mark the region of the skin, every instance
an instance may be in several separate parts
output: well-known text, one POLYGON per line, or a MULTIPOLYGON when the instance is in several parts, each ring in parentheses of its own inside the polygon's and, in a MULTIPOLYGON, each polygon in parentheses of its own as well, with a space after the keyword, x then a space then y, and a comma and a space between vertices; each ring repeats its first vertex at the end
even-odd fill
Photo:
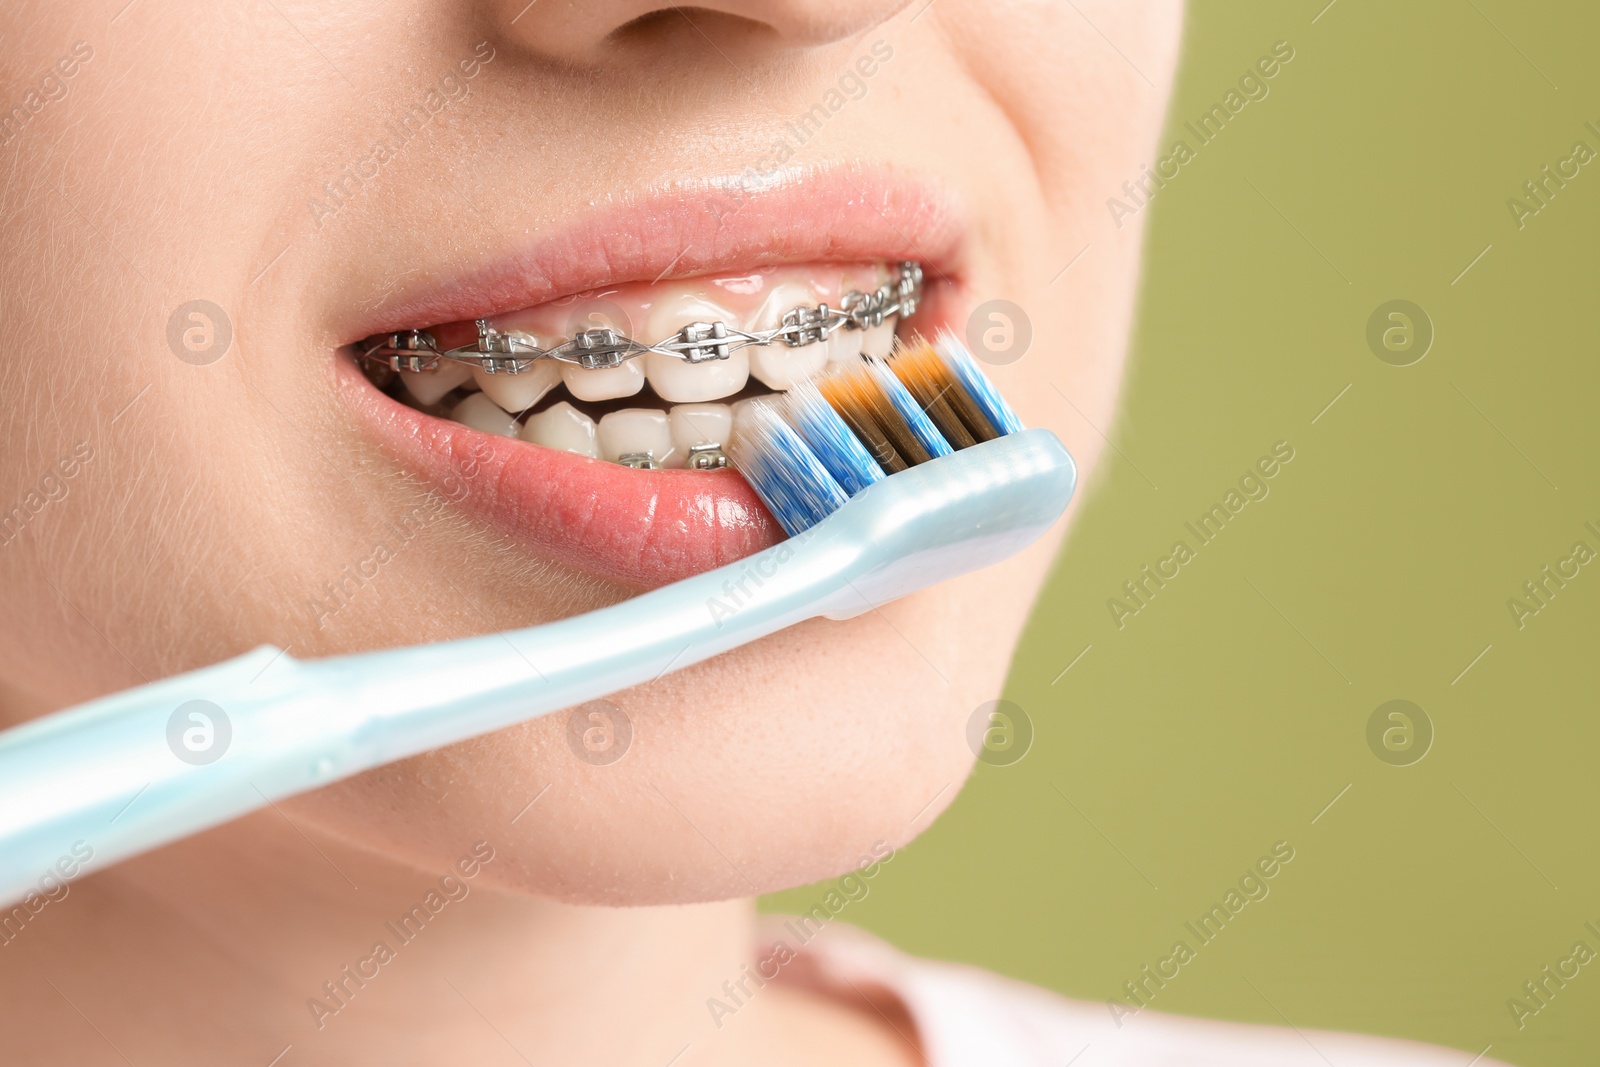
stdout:
MULTIPOLYGON (((1137 273, 1141 214, 1114 228, 1104 204, 1150 158, 1175 61, 1181 10, 1172 2, 937 0, 931 7, 880 0, 715 0, 684 11, 648 0, 440 3, 48 4, 26 0, 0 8, 0 82, 9 108, 81 40, 93 51, 0 151, 0 311, 10 338, 0 369, 0 506, 10 509, 83 442, 93 455, 0 551, 0 721, 6 725, 272 643, 304 658, 515 628, 610 603, 628 592, 537 558, 452 512, 431 524, 337 616, 318 627, 304 605, 326 579, 367 554, 385 518, 415 508, 421 492, 353 423, 333 369, 350 324, 414 270, 461 273, 505 242, 638 192, 736 174, 877 39, 895 56, 797 157, 796 164, 890 163, 954 190, 972 224, 962 306, 1000 295, 1025 309, 1035 336, 1027 356, 991 374, 1028 424, 1055 429, 1090 475, 1113 417, 1137 273), (367 189, 317 224, 306 205, 381 123, 485 39, 495 60, 367 189), (165 330, 174 307, 200 297, 227 309, 235 345, 207 367, 174 359, 165 330)), ((614 697, 636 732, 627 758, 605 767, 573 758, 561 714, 379 769, 81 880, 0 951, 0 1061, 15 1063, 266 1063, 290 1044, 284 1063, 584 1062, 680 1065, 918 1062, 902 1019, 773 985, 718 1029, 704 1003, 751 958, 753 895, 838 874, 913 838, 954 798, 973 761, 964 733, 973 709, 999 695, 1008 659, 1061 532, 1009 562, 844 623, 819 620, 614 697), (320 1030, 305 1003, 481 840, 494 849, 459 903, 320 1030)))

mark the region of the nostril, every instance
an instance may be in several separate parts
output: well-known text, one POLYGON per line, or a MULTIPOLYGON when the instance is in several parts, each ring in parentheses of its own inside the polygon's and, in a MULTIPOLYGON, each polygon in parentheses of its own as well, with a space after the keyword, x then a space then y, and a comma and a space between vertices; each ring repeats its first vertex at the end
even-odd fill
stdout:
POLYGON ((715 44, 753 43, 759 39, 775 37, 774 28, 760 21, 703 7, 674 5, 641 15, 613 31, 609 38, 610 42, 625 47, 667 43, 679 38, 690 47, 703 46, 708 42, 715 44))
POLYGON ((604 62, 608 52, 623 52, 636 57, 647 52, 662 58, 695 60, 707 57, 718 63, 750 61, 758 53, 823 46, 858 36, 907 8, 912 0, 704 0, 689 6, 665 0, 497 0, 506 39, 531 54, 587 66, 604 62))

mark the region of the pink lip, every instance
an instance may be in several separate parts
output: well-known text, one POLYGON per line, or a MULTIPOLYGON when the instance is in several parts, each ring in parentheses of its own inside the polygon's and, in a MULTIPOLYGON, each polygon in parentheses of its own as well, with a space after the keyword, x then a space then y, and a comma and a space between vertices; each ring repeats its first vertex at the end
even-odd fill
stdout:
MULTIPOLYGON (((719 193, 714 182, 641 200, 582 219, 495 262, 465 264, 456 278, 401 292, 350 326, 349 342, 378 332, 494 315, 611 284, 757 267, 772 263, 918 260, 935 284, 917 321, 938 320, 960 273, 965 228, 950 196, 886 171, 838 168, 812 172, 750 195, 719 193)), ((736 560, 777 542, 785 536, 748 485, 735 471, 640 471, 485 433, 413 410, 377 392, 349 359, 340 358, 338 379, 358 419, 397 463, 427 479, 442 496, 536 554, 632 587, 654 587, 736 560)))

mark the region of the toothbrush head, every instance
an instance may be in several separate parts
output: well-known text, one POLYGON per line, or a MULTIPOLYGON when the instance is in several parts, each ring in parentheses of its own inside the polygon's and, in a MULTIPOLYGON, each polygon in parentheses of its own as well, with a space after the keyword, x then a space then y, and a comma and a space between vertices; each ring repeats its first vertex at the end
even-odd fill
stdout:
POLYGON ((829 516, 859 492, 889 476, 953 455, 957 451, 1021 431, 1024 427, 956 336, 944 331, 933 344, 919 338, 897 346, 887 360, 869 357, 851 368, 798 384, 782 396, 755 401, 740 413, 729 456, 791 537, 829 516))

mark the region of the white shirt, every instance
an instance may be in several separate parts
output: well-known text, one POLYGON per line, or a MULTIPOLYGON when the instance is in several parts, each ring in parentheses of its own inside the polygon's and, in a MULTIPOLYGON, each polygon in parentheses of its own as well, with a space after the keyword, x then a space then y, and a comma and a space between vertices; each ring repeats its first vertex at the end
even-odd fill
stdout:
MULTIPOLYGON (((916 1033, 906 1037, 919 1043, 930 1067, 1333 1067, 1464 1067, 1472 1054, 1409 1041, 1336 1032, 1187 1018, 1146 1009, 1116 1021, 1106 1004, 1074 1000, 970 966, 913 958, 853 927, 836 921, 821 930, 782 967, 778 979, 861 1009, 864 997, 893 996, 913 1019, 916 1033)), ((764 927, 760 953, 765 957, 777 939, 794 945, 792 933, 781 926, 784 916, 771 916, 764 927)), ((1502 1062, 1484 1057, 1473 1061, 1473 1067, 1506 1067, 1502 1062)))

